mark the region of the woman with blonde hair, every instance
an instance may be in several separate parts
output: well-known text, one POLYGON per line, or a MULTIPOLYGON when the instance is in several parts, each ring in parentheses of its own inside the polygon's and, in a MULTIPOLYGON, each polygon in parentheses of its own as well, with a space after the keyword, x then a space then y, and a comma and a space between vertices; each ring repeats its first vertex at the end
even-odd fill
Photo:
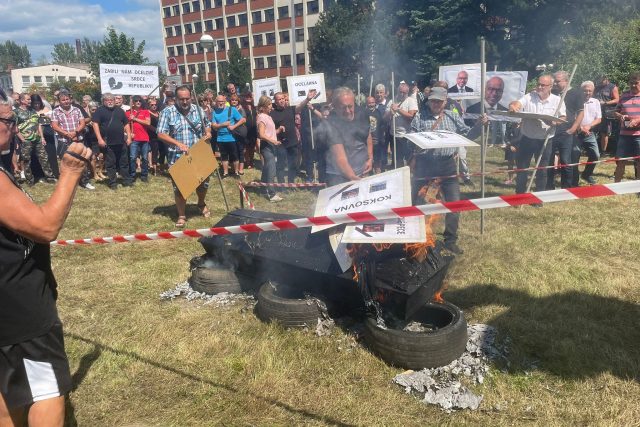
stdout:
MULTIPOLYGON (((260 141, 260 146, 255 148, 262 154, 264 164, 263 164, 261 181, 267 183, 275 182, 276 172, 276 153, 277 147, 282 143, 277 140, 277 134, 285 131, 284 126, 280 126, 277 130, 273 120, 269 114, 273 108, 272 101, 268 96, 261 96, 258 102, 258 114, 256 120, 258 137, 260 141)), ((266 194, 268 199, 272 202, 282 201, 282 197, 273 190, 266 186, 266 194)))

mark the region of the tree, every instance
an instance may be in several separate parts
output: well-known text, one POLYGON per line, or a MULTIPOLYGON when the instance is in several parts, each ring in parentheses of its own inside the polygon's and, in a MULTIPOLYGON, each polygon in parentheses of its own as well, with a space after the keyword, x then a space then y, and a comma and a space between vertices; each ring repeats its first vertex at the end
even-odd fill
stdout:
POLYGON ((8 40, 0 44, 0 70, 7 71, 12 68, 23 68, 32 66, 31 55, 26 45, 19 46, 14 41, 8 40))
POLYGON ((248 83, 251 83, 252 78, 251 71, 251 65, 249 59, 243 56, 241 51, 237 44, 232 44, 228 52, 228 63, 224 75, 220 73, 221 82, 234 83, 239 91, 248 83))
POLYGON ((61 64, 70 63, 76 63, 80 62, 74 46, 69 43, 58 43, 54 45, 53 50, 51 54, 53 63, 61 64))
POLYGON ((145 40, 136 45, 134 37, 128 37, 122 31, 119 35, 113 27, 109 27, 102 43, 98 46, 97 55, 93 60, 98 62, 91 62, 92 73, 97 76, 99 75, 99 63, 140 65, 148 61, 144 54, 145 40))

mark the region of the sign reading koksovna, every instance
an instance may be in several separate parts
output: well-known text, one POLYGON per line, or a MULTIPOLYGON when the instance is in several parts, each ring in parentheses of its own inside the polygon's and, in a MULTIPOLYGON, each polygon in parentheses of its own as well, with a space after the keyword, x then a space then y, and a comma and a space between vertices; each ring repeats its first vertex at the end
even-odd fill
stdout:
POLYGON ((101 85, 101 92, 119 95, 159 95, 159 71, 157 66, 149 66, 118 64, 99 64, 101 85))

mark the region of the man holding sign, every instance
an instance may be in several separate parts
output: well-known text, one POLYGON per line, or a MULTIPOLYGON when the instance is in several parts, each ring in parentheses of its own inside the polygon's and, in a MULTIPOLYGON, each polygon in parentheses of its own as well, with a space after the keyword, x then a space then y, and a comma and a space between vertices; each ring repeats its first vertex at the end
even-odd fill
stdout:
MULTIPOLYGON (((203 136, 211 138, 210 122, 201 108, 191 103, 191 89, 187 86, 180 86, 176 91, 176 104, 162 110, 157 128, 158 139, 169 145, 168 152, 168 162, 171 166, 203 136)), ((178 217, 175 227, 182 228, 186 223, 185 211, 186 207, 186 196, 181 194, 174 181, 172 181, 178 217)), ((205 201, 209 180, 205 179, 197 188, 198 206, 203 216, 209 218, 210 212, 205 201)))

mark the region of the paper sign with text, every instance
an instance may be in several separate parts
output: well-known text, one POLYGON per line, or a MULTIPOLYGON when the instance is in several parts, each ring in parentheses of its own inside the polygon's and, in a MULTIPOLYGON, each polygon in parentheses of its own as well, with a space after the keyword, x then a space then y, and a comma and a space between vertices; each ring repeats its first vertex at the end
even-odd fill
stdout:
POLYGON ((307 96, 310 90, 315 89, 316 93, 315 98, 310 102, 315 103, 322 103, 327 101, 326 96, 326 92, 324 78, 324 74, 320 73, 316 74, 312 74, 296 76, 287 76, 287 82, 290 104, 291 106, 295 106, 301 103, 307 96))
POLYGON ((275 93, 281 92, 280 78, 270 78, 254 80, 252 82, 254 102, 254 106, 258 106, 259 98, 262 96, 266 96, 270 97, 273 102, 274 100, 275 93))
POLYGON ((101 87, 101 94, 110 93, 117 95, 159 95, 159 68, 155 66, 127 65, 123 64, 99 64, 101 87))

